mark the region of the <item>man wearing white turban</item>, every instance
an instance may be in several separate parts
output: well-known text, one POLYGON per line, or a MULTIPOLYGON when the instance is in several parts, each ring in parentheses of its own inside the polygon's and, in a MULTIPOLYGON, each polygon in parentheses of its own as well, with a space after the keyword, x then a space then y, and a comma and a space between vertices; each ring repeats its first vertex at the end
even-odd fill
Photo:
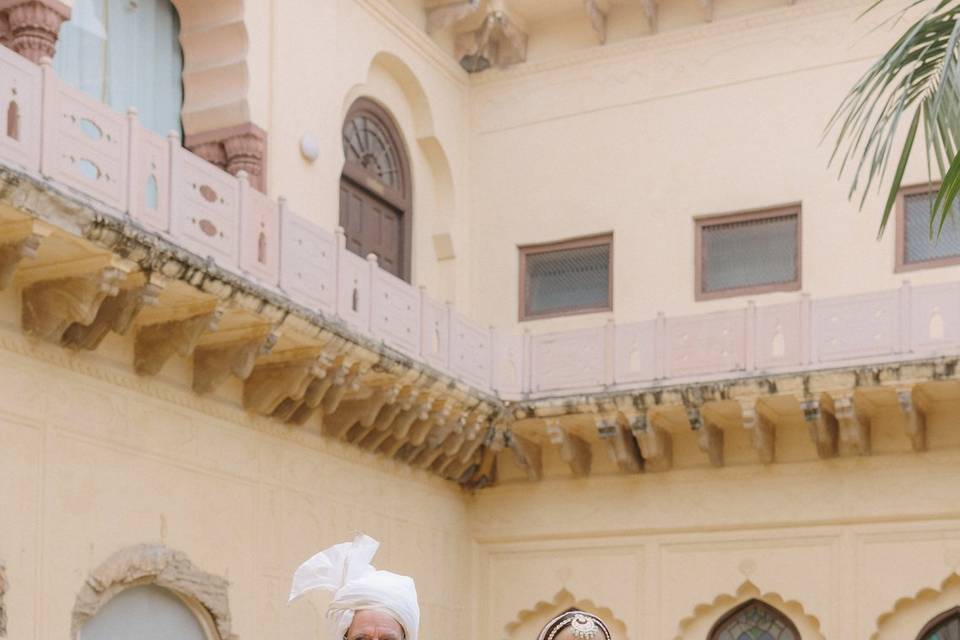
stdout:
POLYGON ((302 564, 294 574, 290 597, 290 602, 311 590, 320 589, 333 593, 327 612, 330 630, 330 640, 417 640, 420 614, 414 581, 409 577, 375 569, 371 563, 380 543, 364 534, 358 534, 353 541, 336 545, 315 555, 302 564))

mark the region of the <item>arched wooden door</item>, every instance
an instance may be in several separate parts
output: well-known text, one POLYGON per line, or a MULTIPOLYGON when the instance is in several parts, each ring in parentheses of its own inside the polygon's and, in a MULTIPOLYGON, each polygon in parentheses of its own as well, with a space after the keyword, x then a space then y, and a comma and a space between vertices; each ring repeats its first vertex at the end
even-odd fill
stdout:
POLYGON ((381 107, 369 99, 361 98, 353 104, 345 121, 342 134, 345 162, 340 185, 340 225, 345 229, 347 249, 359 255, 377 254, 381 268, 405 280, 410 281, 410 251, 412 232, 411 196, 409 163, 405 147, 393 118, 381 107))

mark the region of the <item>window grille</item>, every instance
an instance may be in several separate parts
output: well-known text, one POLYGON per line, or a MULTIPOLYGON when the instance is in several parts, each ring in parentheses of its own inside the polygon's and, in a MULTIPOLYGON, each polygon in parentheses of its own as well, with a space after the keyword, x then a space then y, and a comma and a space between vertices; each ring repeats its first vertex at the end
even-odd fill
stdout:
POLYGON ((733 217, 724 221, 712 222, 704 220, 698 222, 700 233, 699 296, 734 295, 744 293, 795 289, 799 287, 799 212, 775 212, 733 217))
POLYGON ((792 623, 782 613, 762 602, 754 600, 728 614, 718 625, 709 636, 709 640, 800 640, 800 637, 792 623))
POLYGON ((605 310, 611 309, 611 254, 612 238, 607 236, 602 238, 574 240, 545 247, 533 247, 521 248, 522 281, 521 285, 522 297, 521 319, 605 310))
POLYGON ((930 216, 935 192, 923 192, 903 195, 904 218, 902 222, 903 226, 903 264, 908 265, 960 258, 960 206, 955 202, 938 238, 936 226, 931 237, 930 216))

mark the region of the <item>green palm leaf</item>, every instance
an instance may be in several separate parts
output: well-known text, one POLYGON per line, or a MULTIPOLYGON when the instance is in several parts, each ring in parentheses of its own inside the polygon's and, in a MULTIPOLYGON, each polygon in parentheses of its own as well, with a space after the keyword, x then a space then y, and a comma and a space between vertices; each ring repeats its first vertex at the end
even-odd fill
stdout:
MULTIPOLYGON (((913 23, 884 55, 867 70, 844 99, 828 124, 827 131, 838 135, 830 162, 838 162, 840 175, 850 171, 853 177, 848 195, 853 198, 859 191, 861 208, 873 184, 882 181, 892 154, 898 129, 901 123, 909 122, 905 143, 900 150, 879 228, 880 235, 886 227, 919 129, 922 123, 930 181, 941 180, 938 196, 932 201, 930 231, 939 233, 960 193, 960 12, 960 0, 937 0, 913 23)), ((927 0, 916 0, 905 11, 928 4, 927 0)), ((882 0, 878 0, 867 11, 875 10, 882 0)))

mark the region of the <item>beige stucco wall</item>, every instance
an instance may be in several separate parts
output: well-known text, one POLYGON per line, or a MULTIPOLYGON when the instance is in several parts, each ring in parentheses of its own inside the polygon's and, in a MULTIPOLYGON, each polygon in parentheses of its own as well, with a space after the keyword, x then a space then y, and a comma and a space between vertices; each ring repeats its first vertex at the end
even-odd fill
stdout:
POLYGON ((301 429, 294 430, 243 413, 238 407, 239 384, 206 401, 191 393, 188 361, 171 362, 160 380, 140 380, 130 369, 132 342, 117 338, 95 354, 74 354, 59 348, 29 342, 20 334, 17 297, 6 291, 0 299, 0 563, 7 567, 8 638, 14 640, 70 638, 71 611, 86 577, 115 551, 141 543, 160 543, 185 553, 199 569, 228 579, 233 631, 240 638, 325 638, 322 596, 285 605, 293 569, 311 554, 362 530, 382 541, 377 566, 415 576, 424 612, 424 637, 451 637, 470 614, 469 546, 465 504, 457 486, 394 463, 388 463, 301 429))
MULTIPOLYGON (((865 5, 839 0, 817 0, 750 11, 749 2, 716 2, 722 18, 670 31, 668 16, 662 34, 544 56, 538 61, 477 77, 471 99, 471 313, 495 326, 517 323, 518 245, 614 231, 614 315, 618 321, 652 318, 659 310, 673 315, 744 306, 747 298, 694 302, 694 216, 803 203, 803 290, 816 297, 894 288, 904 279, 894 272, 894 228, 876 241, 882 202, 872 197, 861 214, 847 199, 849 177, 837 182, 836 171, 826 169, 834 137, 820 142, 830 116, 860 73, 876 58, 902 26, 872 30, 877 18, 892 15, 896 5, 882 5, 875 15, 856 21, 865 5)), ((602 324, 610 313, 525 324, 531 330, 602 324)), ((956 269, 913 272, 907 276, 914 284, 957 277, 956 269)), ((770 294, 756 297, 758 305, 796 298, 796 294, 770 294)), ((925 163, 916 162, 905 182, 925 180, 925 163)))
POLYGON ((960 603, 951 581, 945 594, 938 593, 944 581, 960 567, 960 519, 956 468, 960 454, 955 450, 929 454, 750 467, 597 478, 585 482, 558 478, 538 484, 518 483, 485 490, 471 501, 471 531, 480 544, 477 581, 481 586, 478 637, 521 639, 529 618, 546 619, 548 612, 566 608, 566 603, 552 604, 562 590, 624 624, 628 638, 702 640, 713 623, 737 603, 757 596, 790 615, 805 639, 870 638, 881 629, 879 637, 911 640, 931 617, 960 603))

